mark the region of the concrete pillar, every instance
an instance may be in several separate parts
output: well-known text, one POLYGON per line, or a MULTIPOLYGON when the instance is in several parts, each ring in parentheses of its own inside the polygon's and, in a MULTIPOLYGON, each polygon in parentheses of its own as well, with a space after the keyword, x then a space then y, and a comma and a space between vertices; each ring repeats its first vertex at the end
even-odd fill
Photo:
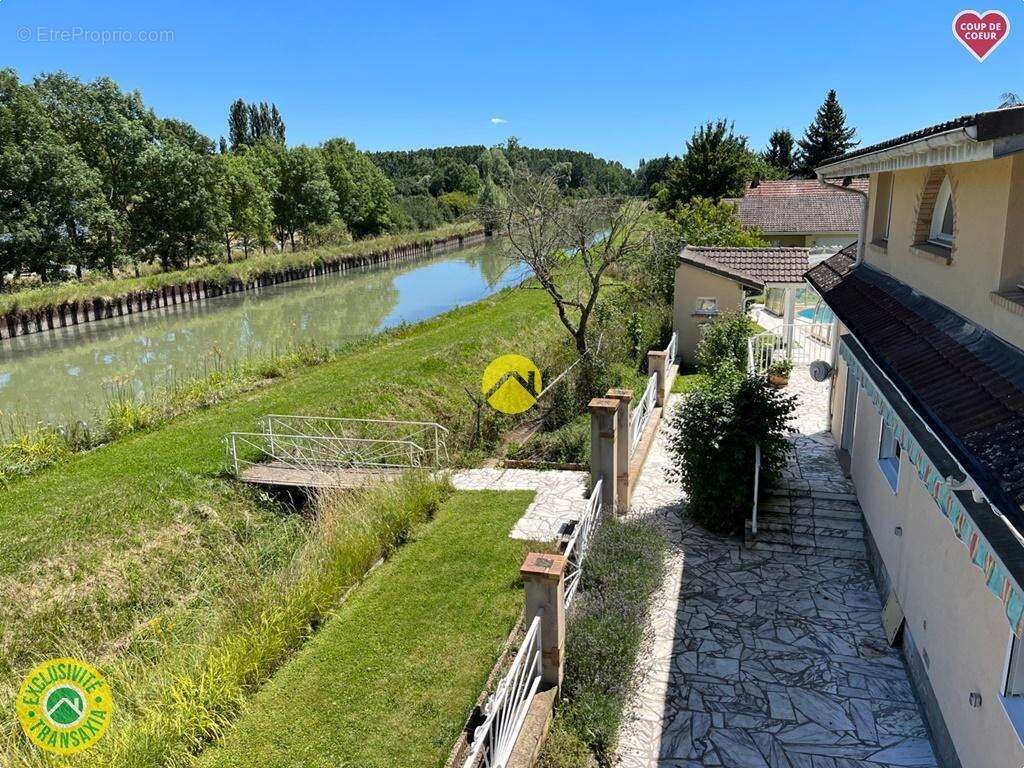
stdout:
POLYGON ((631 494, 629 479, 629 466, 630 462, 629 445, 633 436, 630 433, 630 405, 634 394, 632 390, 613 388, 608 391, 606 398, 618 401, 615 418, 616 429, 615 436, 616 478, 616 486, 615 511, 622 513, 628 511, 631 494))
POLYGON ((619 403, 617 399, 601 398, 593 398, 588 406, 591 416, 591 483, 595 485, 599 480, 603 480, 601 503, 605 510, 616 510, 616 469, 617 465, 616 442, 616 419, 619 403))
POLYGON ((792 359, 793 331, 793 325, 795 321, 796 288, 790 286, 786 288, 785 298, 784 329, 784 340, 787 357, 792 359))
POLYGON ((648 376, 657 375, 656 392, 657 399, 656 405, 663 408, 667 398, 666 388, 667 384, 668 367, 667 351, 648 351, 648 376))
POLYGON ((562 682, 564 666, 565 628, 565 602, 564 573, 567 559, 562 555, 535 553, 529 553, 520 570, 524 582, 525 604, 525 620, 528 626, 538 614, 541 618, 539 630, 542 655, 542 679, 545 684, 559 688, 562 682))

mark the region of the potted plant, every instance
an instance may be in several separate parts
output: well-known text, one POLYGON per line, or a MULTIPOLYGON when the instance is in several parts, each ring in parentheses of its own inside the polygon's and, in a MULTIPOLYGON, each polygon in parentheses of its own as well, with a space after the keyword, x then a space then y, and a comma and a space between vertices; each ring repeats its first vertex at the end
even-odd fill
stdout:
POLYGON ((768 377, 771 385, 778 389, 782 389, 788 385, 793 366, 792 362, 788 359, 784 359, 774 362, 768 369, 768 377))

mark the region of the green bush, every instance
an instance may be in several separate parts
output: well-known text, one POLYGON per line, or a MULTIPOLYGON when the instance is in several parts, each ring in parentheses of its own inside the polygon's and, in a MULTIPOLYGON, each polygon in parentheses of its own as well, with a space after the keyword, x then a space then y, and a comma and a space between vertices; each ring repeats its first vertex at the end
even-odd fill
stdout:
POLYGON ((590 749, 585 741, 574 731, 570 729, 562 718, 556 718, 552 723, 541 754, 537 763, 538 768, 585 768, 590 764, 592 757, 590 749))
POLYGON ((744 314, 735 311, 723 313, 710 324, 705 329, 696 351, 700 369, 705 372, 711 372, 724 363, 732 362, 738 370, 746 368, 748 353, 747 339, 754 333, 758 326, 744 314))
MULTIPOLYGON (((561 727, 572 732, 600 759, 606 759, 615 742, 624 706, 633 689, 633 674, 636 658, 644 638, 648 606, 651 596, 662 581, 665 549, 663 537, 649 522, 611 518, 605 521, 595 537, 585 559, 578 603, 567 624, 566 639, 566 662, 562 701, 557 712, 561 727)), ((551 762, 552 766, 574 764, 551 762)))
POLYGON ((770 386, 766 378, 743 375, 728 361, 699 379, 670 417, 670 451, 674 459, 673 474, 678 476, 689 499, 687 510, 690 517, 711 530, 726 533, 740 532, 752 503, 755 444, 761 447, 761 488, 772 487, 785 467, 789 444, 787 439, 788 423, 796 406, 796 397, 786 395, 770 386))

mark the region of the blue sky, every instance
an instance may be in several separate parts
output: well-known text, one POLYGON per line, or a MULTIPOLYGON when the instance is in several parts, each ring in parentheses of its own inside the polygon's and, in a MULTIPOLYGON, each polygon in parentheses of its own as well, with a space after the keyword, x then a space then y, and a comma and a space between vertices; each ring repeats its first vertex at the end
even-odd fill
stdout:
POLYGON ((105 73, 127 88, 138 89, 158 114, 186 119, 214 138, 226 132, 227 105, 235 98, 276 101, 285 119, 289 143, 315 143, 340 134, 371 150, 475 143, 494 144, 513 134, 528 145, 578 148, 634 166, 640 158, 679 152, 696 124, 711 118, 728 117, 760 149, 772 129, 783 126, 801 134, 829 87, 835 87, 860 137, 869 143, 961 114, 997 106, 1000 93, 1011 89, 1024 97, 1024 2, 1005 0, 995 6, 1017 26, 984 63, 978 63, 951 35, 951 22, 956 12, 972 6, 940 0, 901 2, 667 2, 663 3, 583 2, 448 3, 336 2, 277 3, 219 1, 162 3, 0 0, 0 66, 13 66, 25 80, 41 72, 63 69, 87 80, 105 73), (174 38, 160 42, 98 41, 99 34, 165 32, 174 38), (59 40, 61 34, 95 39, 59 40))

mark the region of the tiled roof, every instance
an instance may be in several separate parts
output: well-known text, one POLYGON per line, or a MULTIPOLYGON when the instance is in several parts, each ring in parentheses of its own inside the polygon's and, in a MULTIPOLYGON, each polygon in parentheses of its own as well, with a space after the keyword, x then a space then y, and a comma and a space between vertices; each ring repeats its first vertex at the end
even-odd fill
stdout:
POLYGON ((1024 530, 1024 365, 1024 352, 905 284, 869 266, 853 267, 852 249, 846 249, 808 271, 807 278, 867 352, 961 465, 968 471, 987 496, 1019 530, 1024 530))
MULTIPOLYGON (((859 231, 862 203, 859 195, 826 188, 817 181, 799 180, 763 181, 747 189, 743 198, 734 198, 725 200, 738 205, 738 215, 746 226, 755 226, 767 233, 853 233, 859 231)), ((868 179, 851 179, 850 188, 867 192, 868 179)))
POLYGON ((984 141, 1020 133, 1024 133, 1024 106, 994 110, 963 116, 921 129, 878 143, 853 150, 843 155, 830 159, 819 168, 824 169, 833 164, 894 147, 957 129, 977 128, 977 140, 984 141))
POLYGON ((750 248, 715 246, 684 246, 679 258, 681 262, 733 278, 751 287, 762 289, 766 283, 802 283, 809 264, 808 248, 750 248))

